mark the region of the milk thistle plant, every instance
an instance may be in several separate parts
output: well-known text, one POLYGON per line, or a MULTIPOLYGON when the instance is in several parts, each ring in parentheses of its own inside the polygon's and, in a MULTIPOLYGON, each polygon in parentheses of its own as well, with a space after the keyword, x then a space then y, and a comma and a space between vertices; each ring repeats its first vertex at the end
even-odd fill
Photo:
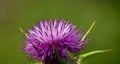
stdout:
POLYGON ((83 64, 83 61, 85 58, 95 54, 110 51, 108 50, 101 50, 89 52, 85 54, 82 54, 80 53, 81 51, 88 42, 88 39, 87 41, 86 37, 89 33, 93 27, 95 23, 94 21, 86 33, 84 35, 83 33, 78 31, 76 28, 77 27, 71 24, 73 23, 67 22, 63 19, 59 21, 58 19, 55 19, 53 22, 52 19, 48 20, 50 21, 45 20, 41 21, 38 22, 38 26, 36 26, 32 25, 32 29, 28 30, 25 33, 20 27, 20 31, 25 34, 26 37, 25 42, 23 49, 30 57, 31 58, 37 62, 31 64, 83 64))

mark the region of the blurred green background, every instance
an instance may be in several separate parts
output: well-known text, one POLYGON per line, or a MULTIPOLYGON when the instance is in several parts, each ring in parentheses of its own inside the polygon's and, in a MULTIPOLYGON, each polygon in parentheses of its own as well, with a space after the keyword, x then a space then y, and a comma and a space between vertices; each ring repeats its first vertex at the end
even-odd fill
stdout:
POLYGON ((51 18, 53 19, 57 18, 61 19, 63 18, 68 21, 71 21, 73 24, 78 26, 84 28, 84 30, 87 30, 91 24, 95 19, 96 23, 93 29, 89 35, 88 34, 87 38, 90 39, 88 44, 87 44, 86 48, 83 53, 84 53, 95 50, 106 49, 113 49, 113 51, 108 53, 98 54, 100 55, 95 55, 85 60, 89 63, 87 64, 119 64, 120 62, 120 41, 119 43, 120 37, 120 13, 120 0, 0 0, 0 64, 30 64, 30 61, 26 60, 26 55, 20 51, 19 47, 19 43, 20 44, 24 43, 20 40, 20 37, 23 37, 23 34, 19 31, 19 27, 24 29, 25 30, 29 29, 31 28, 31 24, 37 25, 37 21, 39 20, 43 20, 45 17, 48 21, 50 17, 51 18))

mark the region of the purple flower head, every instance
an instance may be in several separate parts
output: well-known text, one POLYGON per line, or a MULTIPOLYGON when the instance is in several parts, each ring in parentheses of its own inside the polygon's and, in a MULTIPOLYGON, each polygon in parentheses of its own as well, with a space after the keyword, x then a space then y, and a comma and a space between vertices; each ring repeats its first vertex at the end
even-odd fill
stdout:
POLYGON ((32 58, 39 59, 37 60, 45 62, 45 64, 52 64, 52 62, 58 62, 58 60, 60 57, 60 59, 64 58, 68 58, 69 57, 67 53, 67 51, 72 52, 70 53, 74 53, 76 54, 80 52, 83 47, 83 43, 84 44, 88 41, 83 40, 85 41, 80 42, 81 37, 81 33, 77 32, 79 31, 75 29, 77 27, 68 22, 64 22, 66 21, 63 19, 59 21, 57 20, 59 19, 55 19, 54 24, 53 21, 50 19, 49 21, 43 20, 45 21, 40 21, 38 22, 38 26, 32 26, 32 29, 27 31, 28 36, 26 38, 25 46, 24 50, 29 54, 30 54, 32 58), (59 57, 58 59, 58 55, 59 57))

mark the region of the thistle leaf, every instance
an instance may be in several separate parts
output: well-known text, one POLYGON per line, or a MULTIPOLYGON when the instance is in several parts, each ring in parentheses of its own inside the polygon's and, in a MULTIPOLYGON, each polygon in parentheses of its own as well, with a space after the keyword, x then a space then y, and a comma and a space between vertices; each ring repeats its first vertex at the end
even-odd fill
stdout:
POLYGON ((81 41, 83 41, 92 29, 94 27, 95 23, 95 20, 90 27, 82 38, 81 41))
POLYGON ((19 29, 27 38, 28 34, 27 33, 22 30, 24 29, 19 28, 19 29))
POLYGON ((85 54, 79 56, 82 60, 90 56, 101 53, 113 51, 110 49, 107 50, 104 50, 92 51, 85 54))

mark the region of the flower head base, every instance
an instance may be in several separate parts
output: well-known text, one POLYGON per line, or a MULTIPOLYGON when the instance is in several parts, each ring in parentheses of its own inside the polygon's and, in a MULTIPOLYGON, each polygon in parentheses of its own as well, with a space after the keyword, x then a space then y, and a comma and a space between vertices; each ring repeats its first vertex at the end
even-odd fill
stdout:
POLYGON ((26 51, 26 53, 30 54, 32 58, 39 59, 37 60, 42 61, 46 64, 59 64, 59 58, 61 59, 65 59, 69 58, 69 55, 67 53, 68 50, 69 52, 77 54, 78 53, 82 50, 83 46, 87 41, 86 40, 80 41, 81 37, 81 33, 77 32, 79 31, 75 29, 77 27, 68 22, 64 22, 66 21, 64 19, 60 20, 60 23, 57 18, 53 23, 51 19, 49 21, 43 20, 45 21, 40 21, 38 22, 38 26, 32 26, 32 30, 28 30, 27 32, 28 36, 26 38, 26 42, 24 50, 26 51))

